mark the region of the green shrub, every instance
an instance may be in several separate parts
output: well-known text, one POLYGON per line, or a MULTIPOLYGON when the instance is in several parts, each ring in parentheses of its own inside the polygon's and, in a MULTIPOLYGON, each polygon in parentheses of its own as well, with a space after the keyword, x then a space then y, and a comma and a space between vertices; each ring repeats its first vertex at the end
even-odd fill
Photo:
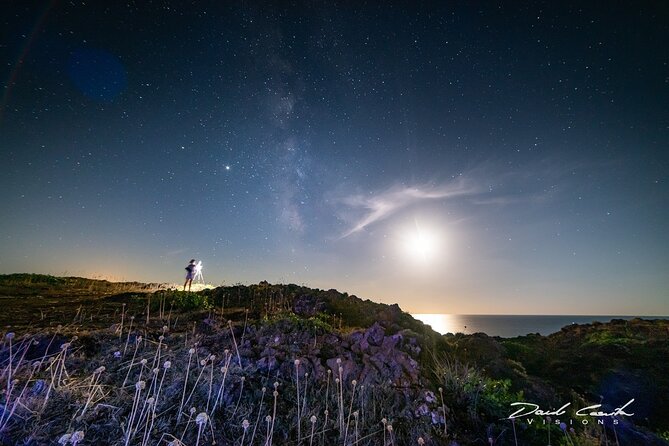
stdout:
POLYGON ((208 295, 200 293, 177 291, 173 291, 167 300, 173 303, 175 309, 182 310, 191 310, 200 309, 207 310, 213 307, 213 306, 208 295))

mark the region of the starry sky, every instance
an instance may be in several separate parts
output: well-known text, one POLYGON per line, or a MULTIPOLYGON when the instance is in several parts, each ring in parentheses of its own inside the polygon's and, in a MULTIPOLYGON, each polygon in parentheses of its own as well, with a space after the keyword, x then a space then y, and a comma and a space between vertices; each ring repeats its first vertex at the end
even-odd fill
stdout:
POLYGON ((204 278, 213 284, 256 283, 261 280, 336 289, 419 313, 669 315, 669 8, 662 2, 513 2, 220 2, 163 1, 11 1, 2 6, 0 142, 3 200, 0 222, 0 273, 31 272, 125 280, 183 282, 185 264, 192 258, 202 259, 204 278))

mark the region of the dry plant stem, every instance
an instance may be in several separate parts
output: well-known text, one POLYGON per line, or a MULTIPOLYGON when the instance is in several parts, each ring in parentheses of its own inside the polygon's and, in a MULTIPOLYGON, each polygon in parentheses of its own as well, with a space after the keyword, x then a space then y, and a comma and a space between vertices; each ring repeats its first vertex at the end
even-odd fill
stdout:
POLYGON ((313 444, 313 440, 315 427, 315 423, 312 423, 312 427, 310 437, 310 441, 309 446, 312 446, 313 444))
POLYGON ((228 321, 229 328, 232 336, 234 345, 235 347, 236 355, 237 355, 240 368, 242 367, 241 360, 241 359, 238 348, 235 338, 234 332, 232 329, 232 325, 231 321, 228 321))
POLYGON ((150 315, 150 309, 151 295, 149 295, 147 303, 146 318, 146 323, 147 327, 149 325, 150 315))
POLYGON ((192 421, 192 415, 194 412, 195 411, 190 411, 189 413, 189 417, 188 419, 185 427, 180 438, 180 441, 183 442, 183 439, 187 430, 189 426, 192 421))
POLYGON ((205 412, 209 413, 209 407, 212 390, 213 384, 214 365, 214 361, 212 359, 210 366, 210 376, 208 392, 207 401, 205 412))
MULTIPOLYGON (((36 367, 32 366, 30 374, 23 387, 19 395, 15 400, 9 413, 6 419, 3 420, 4 416, 6 412, 6 408, 9 404, 11 398, 8 396, 2 416, 0 419, 0 432, 4 431, 5 428, 11 419, 18 405, 21 404, 21 400, 24 394, 29 383, 32 378, 35 371, 36 367)), ((12 384, 12 389, 14 387, 12 384)))
POLYGON ((177 424, 179 423, 181 418, 187 386, 191 362, 194 351, 195 350, 191 348, 189 351, 188 363, 187 365, 186 372, 183 389, 181 402, 179 408, 177 419, 177 424))
POLYGON ((245 319, 243 327, 242 336, 240 342, 240 343, 243 347, 244 344, 244 341, 245 333, 247 325, 248 319, 248 315, 249 311, 248 308, 245 308, 245 319))
MULTIPOLYGON (((185 403, 183 403, 187 405, 190 401, 195 391, 200 380, 202 375, 206 369, 207 368, 203 367, 200 372, 192 389, 185 403)), ((205 362, 205 364, 200 364, 202 365, 206 365, 206 359, 204 359, 200 362, 205 362)))
MULTIPOLYGON (((446 416, 444 399, 443 394, 443 388, 440 387, 439 390, 440 395, 441 399, 442 407, 442 411, 444 419, 444 435, 447 435, 447 429, 446 416)), ((515 424, 514 426, 514 432, 515 430, 515 424)))
POLYGON ((12 365, 13 361, 12 348, 13 333, 11 333, 11 337, 9 334, 7 335, 9 344, 9 350, 8 369, 7 390, 7 394, 9 395, 11 391, 12 375, 12 365))
POLYGON ((259 423, 259 420, 261 416, 264 399, 266 393, 266 389, 264 386, 262 389, 262 394, 260 404, 258 409, 258 413, 256 423, 255 421, 254 427, 251 438, 250 442, 251 446, 255 437, 257 427, 259 423))
POLYGON ((129 417, 126 433, 125 446, 127 446, 130 440, 132 435, 133 427, 134 420, 139 403, 142 388, 144 383, 142 381, 138 381, 135 385, 135 394, 131 411, 130 418, 129 417))
MULTIPOLYGON (((89 387, 88 396, 85 404, 79 417, 83 417, 85 414, 96 392, 97 388, 97 384, 104 369, 105 368, 97 368, 94 372, 91 378, 91 383, 89 387)), ((76 410, 72 419, 74 420, 77 414, 76 410)))
POLYGON ((353 383, 353 388, 350 403, 349 411, 346 422, 344 441, 345 445, 347 440, 350 421, 350 418, 352 413, 352 409, 355 393, 357 382, 356 380, 353 380, 352 385, 353 383))
POLYGON ((119 340, 122 338, 124 321, 125 312, 125 308, 126 304, 124 302, 122 305, 121 324, 120 322, 119 333, 119 340))
POLYGON ((226 355, 226 361, 224 367, 220 368, 223 374, 223 378, 216 397, 212 411, 212 415, 215 413, 224 390, 225 382, 226 378, 229 368, 229 364, 231 359, 231 355, 226 355))
POLYGON ((277 402, 278 392, 275 390, 273 393, 274 397, 273 414, 271 420, 271 429, 269 439, 270 446, 271 445, 274 429, 275 420, 276 418, 276 414, 277 402))
POLYGON ((308 380, 309 374, 305 372, 304 379, 305 377, 304 382, 303 399, 301 409, 301 416, 304 417, 304 414, 307 413, 307 408, 306 410, 307 404, 307 400, 308 380))
POLYGON ((267 416, 266 420, 267 422, 267 427, 266 440, 264 444, 266 446, 267 446, 271 445, 270 426, 270 425, 272 421, 270 416, 267 416))
POLYGON ((233 418, 236 413, 242 398, 243 390, 244 386, 245 378, 243 375, 241 378, 241 383, 239 396, 234 410, 232 416, 233 418))
POLYGON ((129 328, 123 352, 123 356, 125 356, 129 342, 129 340, 132 330, 132 328, 134 320, 134 316, 131 316, 131 319, 129 328))
POLYGON ((134 362, 141 340, 141 338, 137 338, 136 343, 135 349, 126 375, 121 387, 125 387, 131 371, 134 364, 134 362))
POLYGON ((297 396, 296 400, 297 408, 297 420, 298 442, 298 446, 301 440, 301 423, 300 404, 299 381, 299 367, 300 363, 299 359, 294 361, 295 366, 296 384, 296 392, 297 396))

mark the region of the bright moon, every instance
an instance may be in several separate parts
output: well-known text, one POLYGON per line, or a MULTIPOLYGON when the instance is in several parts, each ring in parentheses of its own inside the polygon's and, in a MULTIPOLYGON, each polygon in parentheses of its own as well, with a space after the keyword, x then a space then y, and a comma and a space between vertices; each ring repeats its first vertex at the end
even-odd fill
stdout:
POLYGON ((440 244, 440 240, 438 236, 435 232, 420 226, 416 223, 415 227, 410 229, 403 235, 402 240, 404 251, 409 258, 415 262, 427 263, 435 259, 439 252, 440 244))

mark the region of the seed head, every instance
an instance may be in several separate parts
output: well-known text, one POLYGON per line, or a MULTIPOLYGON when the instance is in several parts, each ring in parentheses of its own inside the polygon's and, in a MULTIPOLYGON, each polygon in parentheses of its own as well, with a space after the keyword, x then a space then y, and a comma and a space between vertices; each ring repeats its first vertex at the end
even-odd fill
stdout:
POLYGON ((73 433, 71 438, 70 441, 73 445, 77 445, 76 444, 84 439, 84 431, 77 431, 73 433))
POLYGON ((209 417, 208 416, 205 412, 202 412, 198 414, 196 418, 196 424, 201 425, 206 425, 207 422, 209 417))

